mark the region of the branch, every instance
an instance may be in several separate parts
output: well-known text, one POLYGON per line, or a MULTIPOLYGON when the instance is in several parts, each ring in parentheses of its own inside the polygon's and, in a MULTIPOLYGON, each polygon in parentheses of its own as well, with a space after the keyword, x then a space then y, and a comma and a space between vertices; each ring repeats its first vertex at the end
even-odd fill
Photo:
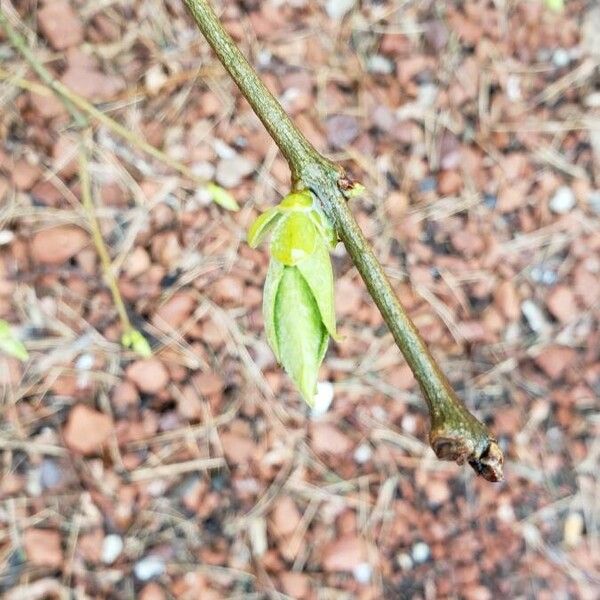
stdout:
POLYGON ((320 201, 323 209, 334 224, 341 239, 420 385, 428 405, 431 417, 430 443, 439 458, 461 462, 468 460, 477 471, 490 480, 502 479, 502 454, 497 443, 489 434, 486 427, 475 418, 458 398, 395 294, 382 268, 357 224, 346 202, 345 193, 351 185, 345 177, 343 170, 318 153, 298 130, 225 31, 206 0, 185 0, 199 27, 219 59, 236 83, 279 147, 290 166, 294 187, 310 189, 320 201))
POLYGON ((502 480, 503 455, 496 441, 489 433, 486 427, 474 417, 456 395, 449 382, 435 361, 406 311, 395 294, 383 270, 349 209, 346 201, 353 184, 345 177, 343 169, 322 156, 299 131, 224 29, 207 0, 184 0, 202 33, 211 46, 217 57, 239 88, 289 163, 294 189, 309 189, 317 198, 326 214, 331 220, 405 358, 419 383, 429 409, 431 419, 430 442, 437 456, 445 460, 454 460, 461 464, 467 460, 476 471, 490 481, 502 480))
POLYGON ((503 458, 500 448, 485 426, 472 415, 458 397, 444 374, 436 362, 392 288, 388 279, 347 205, 346 197, 353 184, 345 177, 343 169, 329 161, 316 150, 299 131, 224 29, 207 0, 184 0, 202 33, 225 68, 262 122, 288 162, 292 175, 293 186, 297 189, 308 188, 318 198, 325 213, 334 224, 337 232, 415 376, 425 397, 431 418, 430 443, 438 458, 455 461, 461 464, 467 461, 477 472, 490 481, 500 481, 503 476, 502 470, 503 458))

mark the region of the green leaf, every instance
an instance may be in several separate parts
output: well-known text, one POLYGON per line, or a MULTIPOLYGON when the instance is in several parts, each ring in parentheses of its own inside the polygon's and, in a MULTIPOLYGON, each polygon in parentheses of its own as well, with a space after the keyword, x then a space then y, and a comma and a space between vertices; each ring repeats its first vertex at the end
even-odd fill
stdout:
POLYGON ((313 205, 313 198, 309 190, 303 190, 301 191, 293 192, 284 197, 278 206, 284 210, 303 210, 310 209, 313 205))
POLYGON ((0 351, 23 362, 28 361, 29 355, 24 345, 14 334, 8 322, 4 320, 0 320, 0 351))
POLYGON ((151 348, 148 342, 141 332, 135 329, 132 329, 122 334, 121 343, 123 347, 132 349, 135 353, 144 358, 148 358, 153 355, 151 348))
POLYGON ((275 225, 281 216, 281 214, 277 207, 273 207, 261 214, 253 223, 248 230, 247 239, 248 243, 252 248, 256 248, 261 243, 264 238, 275 225))
POLYGON ((283 217, 277 224, 273 232, 270 249, 272 256, 285 265, 292 266, 296 264, 314 252, 317 239, 317 232, 314 224, 308 215, 302 212, 291 212, 283 217))
POLYGON ((323 324, 318 307, 308 285, 298 269, 294 267, 285 267, 280 281, 275 304, 275 329, 281 362, 283 366, 295 383, 308 405, 313 405, 319 368, 324 356, 324 347, 328 333, 323 324))
POLYGON ((275 307, 278 289, 284 272, 285 266, 275 259, 270 259, 269 267, 265 281, 263 292, 263 317, 266 336, 269 344, 278 362, 281 363, 277 340, 275 322, 275 307))
POLYGON ((231 211, 238 211, 240 207, 232 195, 222 187, 214 183, 211 182, 207 184, 207 191, 210 193, 212 201, 224 208, 231 211))
POLYGON ((313 253, 303 260, 299 262, 296 266, 305 280, 318 306, 322 321, 330 335, 335 338, 337 338, 335 317, 334 294, 334 281, 331 260, 327 248, 323 242, 319 240, 313 253))

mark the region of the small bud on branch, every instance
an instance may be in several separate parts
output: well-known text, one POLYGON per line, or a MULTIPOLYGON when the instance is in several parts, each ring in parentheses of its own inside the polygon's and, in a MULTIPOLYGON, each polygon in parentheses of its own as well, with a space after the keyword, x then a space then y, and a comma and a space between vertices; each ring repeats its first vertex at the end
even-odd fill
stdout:
POLYGON ((277 207, 270 209, 257 218, 249 230, 248 243, 254 248, 271 232, 270 252, 272 256, 264 288, 263 303, 263 314, 267 339, 277 359, 292 378, 307 403, 312 407, 320 367, 328 346, 329 336, 336 337, 334 306, 333 273, 328 248, 332 242, 332 228, 315 207, 311 192, 305 191, 288 194, 277 207))

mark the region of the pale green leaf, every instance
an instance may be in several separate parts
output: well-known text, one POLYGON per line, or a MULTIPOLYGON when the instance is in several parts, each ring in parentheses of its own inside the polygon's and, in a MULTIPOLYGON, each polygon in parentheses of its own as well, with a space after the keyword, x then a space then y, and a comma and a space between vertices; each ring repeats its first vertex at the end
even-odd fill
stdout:
POLYGON ((281 217, 281 215, 277 207, 273 207, 261 214, 253 223, 248 230, 247 239, 248 243, 252 248, 256 248, 261 243, 264 238, 274 226, 281 217))
POLYGON ((327 248, 323 242, 319 240, 313 253, 296 265, 308 285, 318 306, 323 323, 331 336, 337 338, 336 330, 334 297, 334 281, 331 260, 327 248))
POLYGON ((263 317, 266 336, 269 344, 278 362, 281 362, 279 353, 275 325, 275 305, 279 286, 285 268, 280 262, 275 259, 271 259, 264 286, 263 293, 263 317))
POLYGON ((295 383, 307 403, 313 405, 319 368, 324 355, 323 348, 328 334, 323 324, 320 313, 310 289, 298 269, 293 267, 286 267, 280 281, 275 304, 275 328, 281 363, 295 383))
POLYGON ((286 266, 293 266, 314 252, 317 239, 317 232, 314 224, 308 215, 302 212, 291 212, 287 214, 278 222, 273 231, 270 248, 272 256, 286 266))
POLYGON ((210 193, 212 201, 224 208, 231 211, 238 211, 240 207, 234 197, 226 190, 223 187, 211 182, 207 184, 207 191, 210 193))
POLYGON ((8 322, 0 319, 0 351, 23 362, 28 361, 29 355, 24 345, 14 334, 8 322))

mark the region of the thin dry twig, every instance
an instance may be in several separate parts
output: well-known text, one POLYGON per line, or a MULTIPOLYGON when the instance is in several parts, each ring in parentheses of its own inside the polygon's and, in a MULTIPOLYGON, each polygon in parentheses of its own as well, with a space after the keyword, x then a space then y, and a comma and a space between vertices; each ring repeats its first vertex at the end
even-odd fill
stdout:
POLYGON ((90 132, 86 131, 79 145, 79 173, 81 188, 81 200, 91 231, 94 244, 99 257, 105 281, 111 293, 124 333, 132 330, 131 323, 117 283, 109 253, 103 238, 99 222, 97 218, 92 197, 92 186, 89 171, 89 150, 90 132))

